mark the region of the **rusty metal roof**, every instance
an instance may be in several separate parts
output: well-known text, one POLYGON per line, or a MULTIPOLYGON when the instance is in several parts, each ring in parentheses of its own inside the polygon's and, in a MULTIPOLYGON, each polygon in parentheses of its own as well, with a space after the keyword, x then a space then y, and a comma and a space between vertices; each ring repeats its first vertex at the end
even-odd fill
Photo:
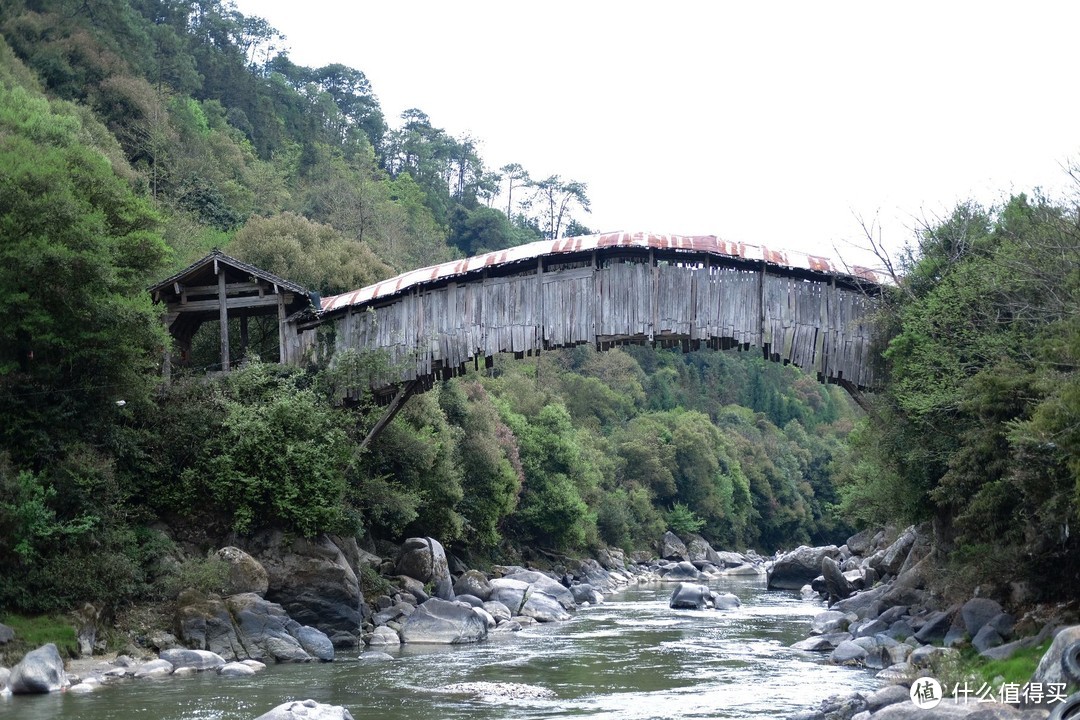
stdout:
POLYGON ((882 274, 861 266, 843 267, 826 258, 793 251, 775 250, 761 246, 726 241, 714 235, 679 235, 636 232, 613 232, 550 240, 544 240, 410 271, 363 288, 323 299, 322 311, 327 312, 392 296, 413 287, 481 271, 486 268, 497 267, 539 258, 616 248, 688 251, 747 261, 764 262, 771 266, 823 273, 884 285, 891 282, 882 274))

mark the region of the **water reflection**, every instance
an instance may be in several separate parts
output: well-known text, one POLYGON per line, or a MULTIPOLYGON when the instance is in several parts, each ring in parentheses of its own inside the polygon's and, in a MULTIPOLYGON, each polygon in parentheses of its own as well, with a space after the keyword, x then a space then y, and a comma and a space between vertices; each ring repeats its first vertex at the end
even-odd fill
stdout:
POLYGON ((867 671, 823 665, 819 656, 791 650, 788 646, 806 635, 809 617, 823 608, 786 594, 765 592, 763 581, 740 578, 714 583, 717 590, 738 594, 744 606, 731 612, 670 610, 666 605, 671 586, 653 585, 627 589, 600 606, 584 608, 567 623, 537 626, 474 646, 401 648, 392 663, 337 662, 327 665, 290 665, 271 667, 252 678, 227 679, 214 676, 138 681, 105 688, 91 695, 59 695, 0 699, 0 719, 39 720, 248 720, 289 699, 309 699, 347 706, 357 718, 376 716, 393 720, 428 720, 484 717, 514 720, 567 717, 638 719, 681 718, 778 718, 839 692, 877 687, 877 683, 867 671), (446 692, 440 688, 463 682, 523 683, 553 690, 555 698, 514 699, 446 692))

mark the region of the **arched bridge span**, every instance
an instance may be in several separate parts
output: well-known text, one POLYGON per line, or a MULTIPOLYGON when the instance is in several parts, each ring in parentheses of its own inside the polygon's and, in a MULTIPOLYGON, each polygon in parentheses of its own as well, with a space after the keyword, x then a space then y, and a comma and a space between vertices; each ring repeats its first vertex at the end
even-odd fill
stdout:
POLYGON ((593 343, 601 350, 620 344, 648 342, 685 349, 762 347, 766 357, 814 372, 821 381, 838 382, 851 389, 874 388, 876 381, 871 357, 872 317, 884 278, 866 268, 840 269, 828 259, 725 241, 716 237, 619 232, 545 241, 415 270, 364 288, 322 300, 319 313, 292 319, 286 333, 287 362, 301 362, 312 355, 349 349, 386 351, 392 371, 375 382, 374 393, 385 397, 403 384, 422 387, 464 372, 467 365, 506 351, 522 356, 543 350, 593 343), (329 347, 319 347, 318 327, 331 326, 329 347))

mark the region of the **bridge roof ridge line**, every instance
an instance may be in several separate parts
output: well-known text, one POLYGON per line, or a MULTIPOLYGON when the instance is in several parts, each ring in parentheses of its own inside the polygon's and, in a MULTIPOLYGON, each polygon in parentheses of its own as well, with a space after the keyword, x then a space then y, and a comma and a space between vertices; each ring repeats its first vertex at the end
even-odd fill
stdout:
POLYGON ((885 274, 860 266, 840 267, 829 258, 796 251, 773 249, 763 246, 725 240, 715 235, 688 235, 619 231, 551 240, 544 240, 412 270, 362 288, 322 299, 321 311, 325 313, 395 295, 413 287, 475 273, 491 267, 499 267, 542 257, 563 255, 615 248, 669 250, 705 254, 752 262, 765 262, 768 266, 827 274, 880 285, 892 284, 885 274))

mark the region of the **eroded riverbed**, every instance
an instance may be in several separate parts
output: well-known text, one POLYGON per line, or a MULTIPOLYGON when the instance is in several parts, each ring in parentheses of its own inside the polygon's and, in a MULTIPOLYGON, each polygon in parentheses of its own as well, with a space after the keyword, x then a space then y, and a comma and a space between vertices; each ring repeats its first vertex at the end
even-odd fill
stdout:
POLYGON ((393 663, 356 663, 344 654, 333 664, 273 666, 252 678, 228 679, 214 675, 122 682, 87 695, 59 694, 37 697, 0 697, 0 717, 28 720, 248 720, 287 700, 308 698, 348 707, 357 719, 373 717, 389 720, 429 720, 485 718, 516 720, 569 717, 627 720, 661 718, 780 718, 839 692, 875 688, 880 684, 865 670, 827 666, 819 656, 791 650, 788 645, 807 636, 810 617, 824 608, 818 603, 803 601, 788 593, 765 592, 763 580, 731 579, 711 584, 717 590, 736 593, 744 604, 732 612, 670 610, 666 605, 672 586, 656 584, 630 588, 609 597, 605 604, 583 609, 569 622, 537 626, 469 647, 402 647, 393 663), (517 699, 444 692, 446 686, 474 682, 518 683, 551 690, 553 698, 517 699))

